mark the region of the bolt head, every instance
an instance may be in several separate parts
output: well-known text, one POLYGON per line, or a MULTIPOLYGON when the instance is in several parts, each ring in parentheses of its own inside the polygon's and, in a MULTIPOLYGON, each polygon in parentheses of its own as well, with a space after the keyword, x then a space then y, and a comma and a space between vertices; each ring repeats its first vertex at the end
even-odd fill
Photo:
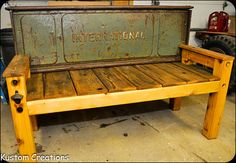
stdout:
POLYGON ((18 107, 17 110, 18 113, 22 113, 23 112, 23 108, 22 107, 18 107))
POLYGON ((18 84, 18 80, 12 80, 12 85, 15 86, 18 84))

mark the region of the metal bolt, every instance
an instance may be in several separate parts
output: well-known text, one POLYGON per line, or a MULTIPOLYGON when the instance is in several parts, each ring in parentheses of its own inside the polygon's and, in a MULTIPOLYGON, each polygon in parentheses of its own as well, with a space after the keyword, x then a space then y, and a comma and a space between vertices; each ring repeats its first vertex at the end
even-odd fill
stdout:
POLYGON ((22 113, 23 112, 23 108, 22 107, 18 107, 17 110, 18 113, 22 113))
POLYGON ((185 59, 184 61, 185 63, 189 62, 189 59, 185 59))
POLYGON ((18 80, 12 80, 12 85, 15 86, 18 84, 18 80))
POLYGON ((230 66, 230 62, 227 62, 226 65, 226 67, 229 67, 230 66))
POLYGON ((226 86, 225 82, 223 85, 222 83, 222 88, 226 87, 226 86))

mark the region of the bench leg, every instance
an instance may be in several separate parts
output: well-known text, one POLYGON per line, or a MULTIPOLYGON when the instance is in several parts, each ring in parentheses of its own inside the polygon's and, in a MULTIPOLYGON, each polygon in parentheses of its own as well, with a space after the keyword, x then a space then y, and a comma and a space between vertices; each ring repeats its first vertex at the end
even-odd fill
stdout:
POLYGON ((225 101, 226 101, 226 93, 228 92, 219 92, 217 93, 211 93, 209 96, 208 104, 206 113, 204 123, 203 131, 203 135, 207 137, 208 139, 212 139, 217 138, 219 130, 221 118, 223 114, 225 101))
POLYGON ((222 114, 223 116, 224 107, 226 99, 228 87, 230 76, 232 66, 233 62, 223 61, 224 62, 215 61, 213 75, 220 77, 220 86, 219 91, 215 93, 211 93, 209 96, 208 104, 206 112, 205 117, 203 128, 203 135, 209 139, 212 139, 217 138, 219 130, 221 120, 222 114))
POLYGON ((169 105, 171 110, 176 111, 180 110, 181 104, 181 99, 183 98, 179 97, 176 97, 178 98, 170 98, 170 100, 169 105))
POLYGON ((31 123, 33 131, 38 131, 39 127, 38 129, 37 117, 35 116, 30 116, 31 123))
POLYGON ((30 117, 28 111, 26 100, 26 92, 27 94, 26 88, 26 84, 25 77, 12 77, 6 79, 8 88, 10 105, 11 109, 16 138, 19 149, 19 154, 23 156, 23 155, 29 158, 28 160, 24 160, 24 162, 35 162, 32 158, 31 156, 36 152, 35 144, 33 136, 33 132, 30 117), (13 82, 12 83, 13 80, 17 81, 17 84, 12 84, 13 82), (17 96, 19 100, 20 96, 24 97, 22 99, 17 101, 17 96))

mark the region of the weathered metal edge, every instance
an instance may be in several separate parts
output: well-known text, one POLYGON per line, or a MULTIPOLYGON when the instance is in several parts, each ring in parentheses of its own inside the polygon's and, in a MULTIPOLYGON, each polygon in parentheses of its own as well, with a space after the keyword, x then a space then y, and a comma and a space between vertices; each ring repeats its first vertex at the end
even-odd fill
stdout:
POLYGON ((87 69, 92 68, 110 67, 119 66, 131 65, 142 64, 151 64, 156 63, 167 62, 180 61, 180 56, 178 55, 174 55, 176 56, 155 57, 149 57, 124 59, 114 59, 98 61, 88 61, 78 62, 71 64, 72 63, 65 64, 47 65, 33 66, 32 65, 30 69, 31 73, 51 72, 69 70, 87 69))
POLYGON ((112 10, 116 9, 123 10, 130 9, 128 10, 143 9, 147 9, 156 10, 154 9, 161 10, 177 10, 175 9, 184 10, 191 9, 194 7, 192 6, 151 6, 142 5, 138 6, 62 6, 64 7, 60 6, 14 6, 4 8, 7 10, 11 10, 16 11, 14 10, 21 11, 29 11, 34 10, 32 11, 41 10, 92 10, 90 9, 101 10, 105 9, 108 10, 112 10))

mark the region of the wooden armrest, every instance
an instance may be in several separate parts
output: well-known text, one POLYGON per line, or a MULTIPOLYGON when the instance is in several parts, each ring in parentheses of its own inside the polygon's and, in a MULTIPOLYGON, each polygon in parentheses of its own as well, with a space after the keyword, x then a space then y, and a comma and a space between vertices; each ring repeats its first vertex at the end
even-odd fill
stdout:
POLYGON ((8 65, 3 73, 3 77, 15 77, 26 76, 24 77, 28 78, 30 73, 29 64, 29 57, 25 55, 15 55, 13 59, 11 61, 9 65, 8 65))
POLYGON ((188 45, 182 44, 181 44, 178 46, 182 49, 184 49, 188 51, 203 55, 216 59, 222 60, 225 61, 230 61, 234 60, 234 57, 220 53, 205 49, 201 48, 188 45))

